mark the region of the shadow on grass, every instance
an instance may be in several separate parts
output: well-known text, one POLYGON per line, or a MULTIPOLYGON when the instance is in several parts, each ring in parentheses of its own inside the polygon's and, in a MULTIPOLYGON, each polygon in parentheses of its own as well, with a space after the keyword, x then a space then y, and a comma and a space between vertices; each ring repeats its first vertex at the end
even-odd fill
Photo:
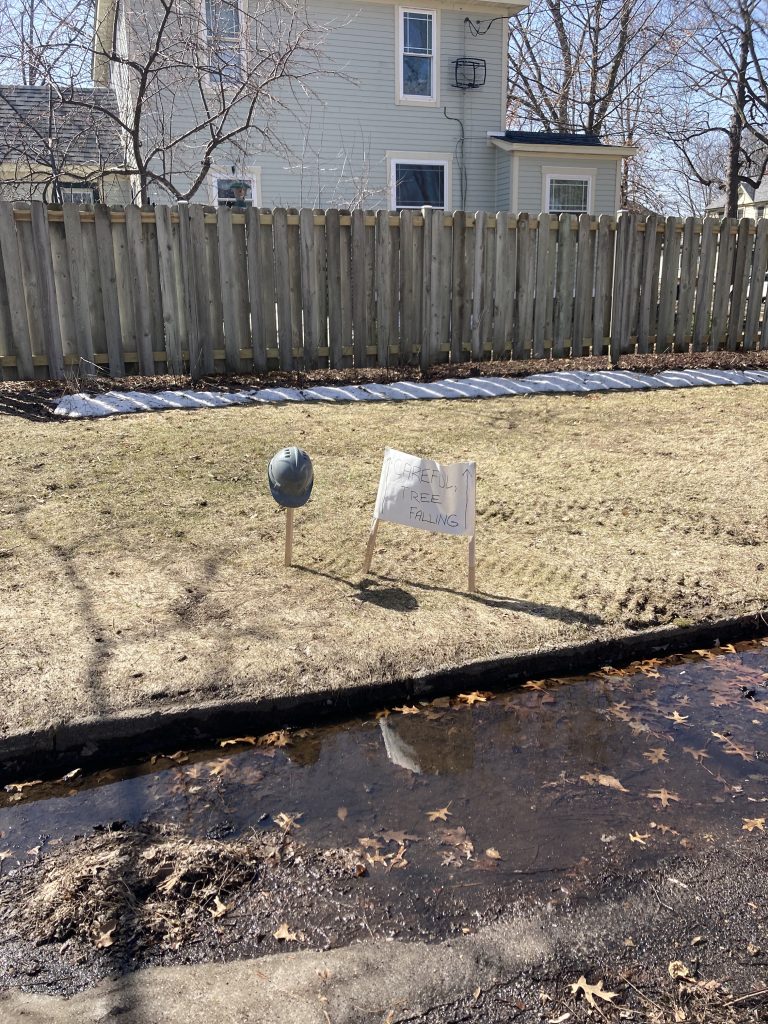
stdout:
MULTIPOLYGON (((598 615, 577 611, 570 608, 518 599, 502 595, 496 595, 479 591, 472 593, 459 589, 412 581, 408 585, 421 590, 451 594, 493 608, 521 612, 532 616, 569 623, 578 623, 586 625, 604 625, 604 619, 598 615)), ((395 578, 388 576, 379 576, 378 578, 393 583, 395 578)))
MULTIPOLYGON (((565 607, 535 602, 482 592, 470 593, 464 590, 409 580, 407 586, 419 590, 446 593, 492 608, 519 612, 546 619, 592 626, 603 625, 605 621, 601 616, 565 607)), ((376 581, 382 581, 386 584, 398 584, 403 582, 391 576, 370 573, 358 581, 332 573, 300 565, 293 566, 300 571, 325 578, 345 585, 357 593, 353 595, 361 602, 401 611, 415 610, 419 605, 415 596, 400 586, 382 586, 376 581)))

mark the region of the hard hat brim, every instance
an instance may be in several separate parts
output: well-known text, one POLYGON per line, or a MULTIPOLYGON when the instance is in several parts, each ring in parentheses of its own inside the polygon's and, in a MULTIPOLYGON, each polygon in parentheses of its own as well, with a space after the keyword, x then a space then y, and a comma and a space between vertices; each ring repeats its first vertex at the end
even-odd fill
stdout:
POLYGON ((274 500, 283 507, 290 508, 296 508, 301 507, 307 503, 312 493, 312 483, 307 490, 298 495, 287 495, 278 488, 272 485, 271 480, 269 484, 271 494, 274 500))

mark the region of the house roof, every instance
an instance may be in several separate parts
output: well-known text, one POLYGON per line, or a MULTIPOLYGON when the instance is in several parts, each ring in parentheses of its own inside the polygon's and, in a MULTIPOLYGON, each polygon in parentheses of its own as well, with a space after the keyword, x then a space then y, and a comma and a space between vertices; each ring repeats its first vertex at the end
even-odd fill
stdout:
MULTIPOLYGON (((756 188, 744 183, 740 184, 739 189, 748 197, 750 205, 755 204, 768 203, 768 178, 764 178, 760 185, 756 188)), ((715 210, 724 209, 726 204, 726 197, 725 193, 721 193, 714 198, 705 208, 707 210, 715 210)))
POLYGON ((105 88, 84 88, 59 90, 50 86, 0 85, 0 162, 23 160, 32 163, 50 163, 51 153, 61 163, 71 166, 102 166, 107 164, 124 163, 118 126, 105 110, 117 115, 117 107, 114 92, 105 88))
POLYGON ((542 131, 529 131, 507 130, 503 136, 506 141, 531 144, 574 146, 603 146, 602 140, 594 133, 577 133, 542 131))

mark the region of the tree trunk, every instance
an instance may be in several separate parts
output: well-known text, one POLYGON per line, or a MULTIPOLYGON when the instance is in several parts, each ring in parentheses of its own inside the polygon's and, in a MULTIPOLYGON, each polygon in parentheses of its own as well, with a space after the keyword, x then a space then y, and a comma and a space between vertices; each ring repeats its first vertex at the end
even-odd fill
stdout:
POLYGON ((744 131, 746 96, 746 78, 749 59, 751 30, 751 21, 748 12, 742 7, 742 23, 739 44, 739 59, 737 73, 736 89, 728 133, 728 161, 726 183, 726 216, 735 218, 738 214, 738 191, 740 182, 742 137, 744 131))

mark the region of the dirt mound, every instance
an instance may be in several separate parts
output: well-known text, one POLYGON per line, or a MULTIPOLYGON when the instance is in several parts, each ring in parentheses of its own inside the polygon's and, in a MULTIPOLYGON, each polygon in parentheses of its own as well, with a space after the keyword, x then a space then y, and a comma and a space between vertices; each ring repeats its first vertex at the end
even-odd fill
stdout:
MULTIPOLYGON (((149 946, 174 949, 200 930, 202 923, 224 917, 232 908, 241 889, 258 886, 260 877, 270 868, 306 856, 300 845, 293 841, 287 831, 254 834, 232 841, 188 837, 174 827, 149 824, 115 829, 76 840, 45 860, 22 881, 11 916, 21 936, 38 944, 70 942, 98 949, 127 946, 133 951, 149 946)), ((335 874, 354 876, 359 852, 334 850, 324 855, 326 869, 335 874)))

